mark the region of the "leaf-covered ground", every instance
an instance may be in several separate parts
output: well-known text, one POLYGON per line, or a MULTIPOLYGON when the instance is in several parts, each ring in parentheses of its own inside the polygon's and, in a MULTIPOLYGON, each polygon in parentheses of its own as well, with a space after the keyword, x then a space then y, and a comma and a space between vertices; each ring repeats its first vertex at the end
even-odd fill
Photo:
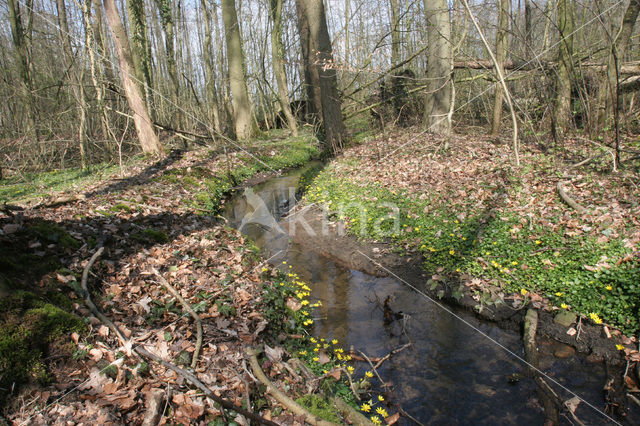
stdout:
MULTIPOLYGON (((99 244, 106 249, 91 270, 88 287, 98 308, 119 327, 133 346, 142 345, 148 350, 185 368, 189 367, 196 343, 196 328, 191 318, 151 272, 154 268, 179 291, 203 321, 203 346, 194 372, 212 391, 236 404, 280 423, 294 424, 297 420, 263 392, 250 375, 245 349, 267 343, 274 347, 263 366, 268 376, 293 396, 307 394, 309 382, 282 363, 289 356, 281 344, 291 340, 296 350, 313 350, 313 342, 300 336, 309 321, 303 284, 263 265, 254 246, 216 216, 224 200, 222 196, 239 183, 259 173, 302 164, 318 153, 312 138, 266 142, 251 151, 260 161, 242 151, 225 155, 205 150, 173 153, 160 162, 145 161, 130 167, 127 177, 105 181, 84 190, 84 198, 54 207, 22 210, 0 218, 1 282, 2 301, 0 312, 0 394, 7 403, 3 408, 4 417, 15 424, 114 424, 142 422, 152 394, 160 389, 167 398, 163 403, 163 423, 190 424, 202 422, 247 424, 246 419, 222 410, 173 371, 134 356, 83 303, 79 277, 99 244)), ((324 369, 331 368, 338 352, 325 356, 324 369)), ((331 378, 341 374, 333 370, 331 378)))
MULTIPOLYGON (((390 240, 398 250, 421 253, 425 268, 437 279, 442 275, 449 276, 473 291, 479 312, 510 295, 549 310, 570 310, 597 324, 604 323, 631 335, 640 329, 640 180, 637 163, 611 174, 611 158, 588 142, 567 141, 560 152, 525 146, 521 155, 522 167, 515 167, 510 145, 485 136, 459 135, 444 138, 404 129, 371 139, 350 149, 330 164, 309 189, 305 200, 325 205, 348 224, 350 231, 371 240, 390 240), (555 187, 560 180, 567 193, 588 211, 581 214, 564 204, 555 187), (385 219, 392 211, 387 203, 398 206, 401 228, 393 231, 393 220, 385 219), (576 167, 572 166, 592 157, 591 161, 576 167)), ((632 338, 625 350, 636 355, 632 338)))

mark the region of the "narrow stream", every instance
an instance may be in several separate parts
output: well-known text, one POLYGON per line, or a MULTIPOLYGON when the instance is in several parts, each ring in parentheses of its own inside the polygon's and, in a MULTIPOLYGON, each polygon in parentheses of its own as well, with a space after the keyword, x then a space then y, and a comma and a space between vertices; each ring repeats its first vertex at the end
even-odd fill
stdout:
MULTIPOLYGON (((323 256, 293 243, 280 226, 286 220, 282 217, 296 204, 295 191, 304 169, 299 169, 280 177, 275 177, 234 196, 228 203, 224 214, 231 224, 255 241, 271 264, 296 273, 312 288, 312 299, 322 300, 322 306, 316 310, 314 335, 328 339, 336 338, 345 349, 352 347, 372 357, 381 357, 408 342, 414 342, 411 347, 391 357, 378 370, 382 378, 394 386, 387 399, 400 404, 404 410, 425 424, 446 425, 456 424, 539 425, 545 420, 533 380, 527 377, 524 364, 507 353, 496 342, 521 355, 523 351, 520 335, 479 320, 472 314, 454 309, 455 313, 492 338, 494 342, 391 277, 379 278, 346 268, 323 256), (386 325, 379 303, 389 295, 393 296, 393 309, 407 313, 406 321, 397 320, 386 325), (515 374, 522 378, 515 383, 510 383, 509 377, 515 374)), ((599 408, 603 408, 602 387, 606 376, 603 364, 589 363, 573 354, 561 359, 553 356, 555 343, 540 341, 541 368, 553 378, 599 408)), ((587 424, 606 424, 604 417, 580 403, 579 418, 587 424)), ((356 375, 360 376, 370 367, 365 363, 356 363, 356 375)), ((401 418, 400 424, 413 424, 407 418, 401 418)), ((566 393, 560 393, 565 399, 572 396, 566 393)), ((561 423, 571 424, 567 419, 561 419, 561 423)))

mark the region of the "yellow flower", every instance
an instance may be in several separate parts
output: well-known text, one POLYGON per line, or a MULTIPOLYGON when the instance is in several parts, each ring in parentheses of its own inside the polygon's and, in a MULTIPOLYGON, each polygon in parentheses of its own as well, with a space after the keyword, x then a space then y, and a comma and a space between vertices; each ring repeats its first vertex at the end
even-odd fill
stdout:
POLYGON ((601 318, 599 317, 597 313, 593 313, 593 312, 588 315, 595 324, 600 324, 603 322, 601 318))
POLYGON ((564 294, 561 292, 557 292, 554 294, 558 297, 560 297, 564 294))
POLYGON ((366 373, 365 371, 365 376, 369 378, 372 378, 373 377, 373 373, 371 371, 367 371, 366 373))
POLYGON ((264 272, 268 271, 268 268, 267 267, 263 267, 262 270, 262 272, 264 272))
POLYGON ((536 240, 535 243, 536 245, 540 245, 542 242, 540 240, 536 240))
POLYGON ((450 255, 454 255, 455 254, 455 250, 452 249, 449 251, 450 255))
POLYGON ((562 303, 561 306, 562 309, 568 309, 568 305, 566 303, 562 303))
POLYGON ((336 339, 334 339, 330 342, 334 345, 336 345, 338 342, 338 340, 336 339))
POLYGON ((520 289, 522 290, 520 291, 522 295, 526 295, 528 292, 527 290, 523 288, 524 289, 520 289))
POLYGON ((313 350, 315 351, 313 352, 319 352, 319 348, 317 347, 316 346, 313 350))
POLYGON ((354 371, 354 367, 352 366, 348 366, 347 369, 348 372, 352 374, 354 371))
POLYGON ((384 408, 380 407, 378 407, 375 412, 379 414, 384 418, 388 417, 388 413, 387 412, 384 408))
POLYGON ((371 418, 371 422, 375 425, 381 425, 381 421, 378 416, 372 416, 371 418))
POLYGON ((517 261, 513 261, 510 263, 514 266, 518 265, 518 262, 517 261))
POLYGON ((314 337, 311 337, 310 340, 311 343, 316 343, 317 341, 318 340, 314 337))
POLYGON ((606 288, 606 290, 610 291, 614 288, 610 285, 608 285, 604 288, 606 288))
POLYGON ((493 245, 497 245, 498 244, 496 240, 495 242, 494 240, 493 245))
POLYGON ((313 357, 313 361, 318 362, 319 361, 319 357, 313 357))
POLYGON ((435 248, 431 247, 429 247, 429 251, 431 252, 435 252, 437 250, 435 248))
POLYGON ((384 397, 382 395, 378 395, 378 399, 381 403, 382 402, 384 401, 384 397))
POLYGON ((305 306, 309 304, 309 301, 307 300, 302 300, 301 303, 302 306, 305 306))
POLYGON ((620 344, 616 344, 616 349, 619 350, 624 350, 625 348, 624 346, 620 344))
POLYGON ((371 406, 369 404, 365 403, 363 403, 361 407, 361 410, 365 412, 370 412, 371 408, 371 406))
POLYGON ((308 353, 305 351, 300 351, 298 354, 302 356, 306 355, 308 353))

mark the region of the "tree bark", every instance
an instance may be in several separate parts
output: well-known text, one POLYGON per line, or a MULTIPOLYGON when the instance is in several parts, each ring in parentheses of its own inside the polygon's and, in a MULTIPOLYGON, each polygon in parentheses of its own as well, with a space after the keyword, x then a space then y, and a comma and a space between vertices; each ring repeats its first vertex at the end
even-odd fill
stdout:
POLYGON ((153 129, 146 104, 139 85, 133 80, 134 76, 133 61, 130 46, 127 36, 114 0, 103 0, 107 19, 113 38, 119 60, 122 81, 129 106, 133 112, 134 122, 138 136, 143 152, 158 155, 161 153, 161 146, 157 136, 153 129))
POLYGON ((228 67, 231 92, 233 99, 233 118, 236 138, 241 141, 249 139, 252 135, 251 112, 250 101, 245 76, 244 54, 238 21, 235 0, 222 0, 222 11, 225 30, 228 67))
MULTIPOLYGON (((165 53, 167 64, 167 69, 172 87, 172 100, 176 108, 179 104, 180 100, 180 86, 178 76, 178 72, 176 63, 174 42, 175 36, 174 29, 174 25, 172 13, 172 5, 171 0, 154 0, 158 9, 165 37, 165 53)), ((182 124, 182 111, 177 107, 173 125, 179 129, 182 124)))
POLYGON ((151 91, 153 87, 152 80, 151 67, 150 48, 148 34, 144 0, 126 0, 130 30, 131 32, 131 51, 137 84, 139 84, 145 96, 147 109, 152 116, 152 96, 151 91))
POLYGON ((216 78, 213 56, 211 16, 206 0, 201 0, 201 6, 203 10, 204 16, 205 35, 204 42, 205 78, 205 84, 207 93, 207 97, 209 120, 215 131, 221 134, 221 129, 218 105, 218 95, 215 82, 216 78))
POLYGON ((389 4, 390 8, 391 16, 390 28, 392 44, 391 47, 391 66, 395 65, 401 61, 400 55, 401 39, 399 24, 399 15, 398 0, 389 0, 389 4))
MULTIPOLYGON (((607 71, 606 82, 600 86, 596 102, 598 110, 596 121, 597 128, 601 129, 604 125, 607 119, 613 115, 613 109, 617 101, 616 91, 620 89, 618 81, 618 75, 622 73, 620 63, 623 59, 630 41, 640 10, 640 0, 631 0, 623 16, 619 32, 611 42, 610 50, 607 60, 607 71), (616 56, 618 60, 615 60, 616 56)), ((616 106, 620 108, 621 104, 616 106)))
POLYGON ((320 91, 320 82, 317 68, 313 66, 312 49, 310 31, 310 26, 307 15, 304 0, 295 0, 296 7, 297 23, 300 40, 303 64, 304 86, 307 96, 306 117, 307 121, 313 122, 321 120, 322 105, 320 91))
POLYGON ((560 40, 558 46, 558 63, 555 75, 555 89, 554 106, 552 124, 552 133, 556 139, 562 139, 571 125, 572 120, 571 105, 571 88, 573 64, 572 59, 573 52, 574 12, 572 0, 558 0, 557 5, 557 26, 560 40))
POLYGON ((291 109, 288 92, 288 88, 284 63, 284 51, 282 43, 282 10, 283 0, 270 0, 270 9, 273 28, 271 34, 271 47, 272 53, 273 69, 276 79, 278 91, 278 99, 283 113, 287 121, 289 128, 294 136, 298 135, 297 123, 291 109))
MULTIPOLYGON (((499 18, 498 31, 496 37, 496 58, 498 66, 502 72, 504 70, 504 63, 506 58, 508 42, 507 40, 507 36, 509 24, 509 18, 510 0, 500 0, 499 5, 499 18)), ((491 135, 498 135, 502 118, 503 98, 503 90, 500 86, 496 84, 494 96, 494 104, 491 131, 491 135)))
POLYGON ((448 134, 451 129, 451 123, 449 112, 452 100, 452 64, 451 23, 449 15, 447 0, 424 0, 424 6, 428 27, 428 59, 427 78, 430 84, 430 89, 425 98, 424 125, 431 132, 439 134, 448 134))
POLYGON ((337 87, 337 74, 333 57, 331 43, 327 26, 324 5, 322 0, 297 0, 296 2, 301 4, 309 26, 309 33, 310 57, 308 58, 311 68, 316 70, 319 81, 322 125, 324 132, 323 138, 325 151, 333 155, 343 148, 344 128, 342 117, 340 97, 337 87))

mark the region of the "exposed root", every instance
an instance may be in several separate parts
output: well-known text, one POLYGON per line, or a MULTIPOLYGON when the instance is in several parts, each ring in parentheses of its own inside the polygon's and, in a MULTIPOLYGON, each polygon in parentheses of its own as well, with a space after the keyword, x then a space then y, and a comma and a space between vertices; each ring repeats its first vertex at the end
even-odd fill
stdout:
POLYGON ((563 187, 564 181, 559 181, 556 186, 558 194, 562 198, 565 203, 577 211, 578 213, 583 214, 587 212, 585 208, 579 204, 564 191, 563 187))

